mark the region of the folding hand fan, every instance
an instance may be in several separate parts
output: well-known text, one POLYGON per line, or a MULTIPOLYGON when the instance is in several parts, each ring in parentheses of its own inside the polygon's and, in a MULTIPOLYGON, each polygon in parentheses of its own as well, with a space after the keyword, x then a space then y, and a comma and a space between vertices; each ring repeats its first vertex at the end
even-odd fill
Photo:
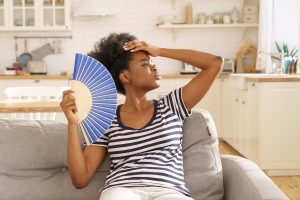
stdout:
POLYGON ((78 121, 86 142, 88 146, 97 140, 97 139, 101 138, 103 134, 107 131, 111 124, 116 112, 117 102, 117 93, 115 84, 111 75, 102 63, 91 57, 77 53, 75 57, 75 63, 73 75, 73 79, 71 82, 71 88, 74 92, 73 95, 75 98, 78 112, 77 113, 78 121))

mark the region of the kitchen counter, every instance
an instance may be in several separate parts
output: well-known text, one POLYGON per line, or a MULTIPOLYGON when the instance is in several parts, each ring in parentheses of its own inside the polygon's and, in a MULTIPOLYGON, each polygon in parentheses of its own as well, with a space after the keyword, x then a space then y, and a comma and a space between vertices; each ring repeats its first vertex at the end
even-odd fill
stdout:
MULTIPOLYGON (((195 77, 196 74, 163 74, 160 76, 164 79, 172 79, 179 78, 177 79, 184 78, 191 78, 195 77)), ((230 73, 219 73, 218 78, 228 78, 229 74, 230 73)))
POLYGON ((232 79, 242 79, 246 82, 300 82, 300 74, 295 75, 285 74, 248 74, 244 73, 242 74, 231 74, 228 76, 232 79))
MULTIPOLYGON (((55 79, 72 80, 72 77, 70 76, 51 75, 27 75, 23 76, 15 75, 0 75, 0 80, 3 79, 49 79, 47 80, 55 79)), ((166 79, 183 78, 192 78, 197 74, 161 74, 162 78, 166 79)), ((217 76, 220 78, 224 78, 228 77, 229 74, 227 73, 221 73, 217 76)))
POLYGON ((4 99, 0 100, 0 113, 9 113, 14 112, 12 113, 19 112, 62 112, 62 111, 59 104, 60 104, 60 101, 55 100, 51 101, 41 100, 2 100, 4 99))
POLYGON ((72 77, 68 76, 52 75, 0 75, 0 80, 3 79, 45 79, 49 80, 53 79, 57 79, 70 80, 71 78, 72 77))

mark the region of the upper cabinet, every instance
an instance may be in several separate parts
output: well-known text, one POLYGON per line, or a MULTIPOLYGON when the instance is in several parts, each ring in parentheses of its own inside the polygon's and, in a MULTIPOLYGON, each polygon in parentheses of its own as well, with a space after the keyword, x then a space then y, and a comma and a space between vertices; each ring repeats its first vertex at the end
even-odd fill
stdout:
POLYGON ((59 30, 71 30, 70 23, 70 1, 66 0, 0 0, 0 28, 2 24, 1 30, 12 31, 36 31, 59 30))
POLYGON ((5 0, 0 0, 0 30, 3 30, 6 26, 7 22, 6 11, 6 2, 3 1, 5 0))

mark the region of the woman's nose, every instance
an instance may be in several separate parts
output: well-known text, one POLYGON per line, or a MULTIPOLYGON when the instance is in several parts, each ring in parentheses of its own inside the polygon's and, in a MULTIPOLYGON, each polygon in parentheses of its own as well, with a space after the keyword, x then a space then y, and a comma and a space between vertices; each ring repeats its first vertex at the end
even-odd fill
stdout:
POLYGON ((154 64, 151 65, 153 71, 156 72, 157 70, 156 65, 154 64))

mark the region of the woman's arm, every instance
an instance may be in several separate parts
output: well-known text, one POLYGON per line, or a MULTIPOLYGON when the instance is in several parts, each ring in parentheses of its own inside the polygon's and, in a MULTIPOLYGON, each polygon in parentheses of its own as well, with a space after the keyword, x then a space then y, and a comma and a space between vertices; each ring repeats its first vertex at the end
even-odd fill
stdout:
POLYGON ((135 40, 128 42, 124 45, 124 49, 133 52, 141 50, 147 51, 151 56, 160 56, 169 58, 177 60, 188 63, 202 70, 202 71, 195 76, 188 84, 184 86, 182 90, 183 100, 188 110, 190 110, 201 100, 208 90, 219 72, 221 68, 222 62, 222 58, 214 55, 198 51, 182 49, 175 49, 159 48, 148 44, 142 41, 135 40))
POLYGON ((75 102, 75 98, 71 95, 72 91, 64 91, 62 101, 60 105, 66 116, 68 121, 68 140, 67 155, 68 161, 69 173, 71 177, 73 185, 77 188, 82 188, 88 185, 92 177, 104 159, 107 151, 105 147, 94 146, 92 145, 88 146, 82 151, 80 144, 80 141, 78 136, 77 127, 77 118, 75 114, 77 110, 75 102))

